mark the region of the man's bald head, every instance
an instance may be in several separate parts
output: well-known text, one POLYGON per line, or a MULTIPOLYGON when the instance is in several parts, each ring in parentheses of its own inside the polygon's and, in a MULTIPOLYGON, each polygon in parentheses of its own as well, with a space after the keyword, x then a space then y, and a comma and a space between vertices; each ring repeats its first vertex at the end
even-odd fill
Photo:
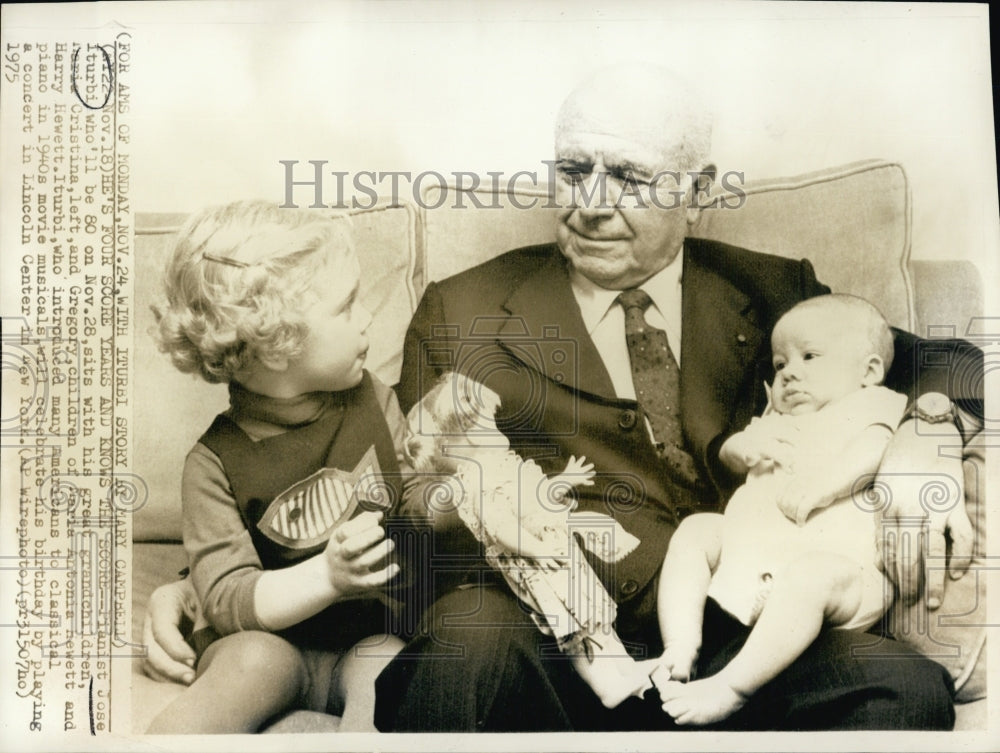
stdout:
POLYGON ((670 71, 655 65, 632 63, 603 69, 582 83, 564 101, 558 115, 555 134, 557 144, 568 133, 589 133, 614 136, 632 142, 654 147, 662 161, 661 166, 680 171, 698 170, 707 163, 711 140, 712 120, 700 98, 687 82, 670 71))

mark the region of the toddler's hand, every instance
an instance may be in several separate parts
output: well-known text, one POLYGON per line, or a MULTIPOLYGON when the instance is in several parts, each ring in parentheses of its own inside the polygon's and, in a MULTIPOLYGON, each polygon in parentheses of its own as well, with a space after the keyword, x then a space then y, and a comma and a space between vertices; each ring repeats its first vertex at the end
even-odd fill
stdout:
POLYGON ((399 572, 399 566, 394 562, 375 570, 371 569, 387 559, 394 546, 393 542, 385 538, 385 532, 381 524, 381 512, 365 512, 336 528, 329 539, 325 552, 329 580, 340 595, 358 594, 384 585, 399 572))

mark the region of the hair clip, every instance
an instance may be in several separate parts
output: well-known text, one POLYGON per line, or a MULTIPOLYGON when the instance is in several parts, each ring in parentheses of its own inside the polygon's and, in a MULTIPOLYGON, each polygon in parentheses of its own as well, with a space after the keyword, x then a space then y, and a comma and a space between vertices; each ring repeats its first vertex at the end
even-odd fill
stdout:
POLYGON ((219 256, 214 255, 207 252, 203 252, 202 257, 206 260, 231 266, 238 268, 247 268, 251 266, 249 263, 229 257, 219 256))

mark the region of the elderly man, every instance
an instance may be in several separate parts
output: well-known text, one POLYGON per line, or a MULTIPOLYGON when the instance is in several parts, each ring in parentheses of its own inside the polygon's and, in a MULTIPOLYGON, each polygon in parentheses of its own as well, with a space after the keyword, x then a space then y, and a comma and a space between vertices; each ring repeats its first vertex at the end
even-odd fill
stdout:
MULTIPOLYGON (((718 461, 718 447, 764 408, 763 380, 770 381, 769 331, 779 316, 798 301, 827 292, 807 261, 797 262, 687 237, 716 170, 707 162, 711 123, 686 85, 656 67, 639 66, 603 71, 573 92, 562 106, 556 128, 558 243, 516 250, 442 282, 429 285, 407 332, 399 396, 405 411, 447 370, 456 369, 483 382, 502 397, 498 423, 520 455, 533 458, 548 472, 561 471, 570 455, 584 456, 597 467, 596 484, 578 491, 579 509, 611 515, 641 543, 615 566, 591 562, 619 606, 617 630, 635 657, 655 659, 662 651, 655 606, 659 568, 678 520, 691 511, 721 509, 737 482, 718 461)), ((606 710, 504 584, 476 559, 474 543, 463 529, 442 532, 434 551, 466 556, 466 572, 431 573, 423 628, 377 680, 376 724, 385 731, 556 731, 672 728, 653 691, 606 710)), ((953 722, 949 679, 942 667, 901 647, 892 658, 854 658, 851 649, 874 642, 871 635, 829 630, 787 670, 758 693, 726 723, 731 729, 811 729, 950 728, 953 722)), ((708 607, 698 673, 705 677, 722 667, 737 652, 749 631, 724 612, 708 607)), ((886 383, 913 395, 913 337, 897 332, 896 364, 886 383)), ((176 657, 165 622, 170 608, 153 618, 160 644, 176 657)), ((947 385, 947 375, 921 374, 920 387, 947 385)))

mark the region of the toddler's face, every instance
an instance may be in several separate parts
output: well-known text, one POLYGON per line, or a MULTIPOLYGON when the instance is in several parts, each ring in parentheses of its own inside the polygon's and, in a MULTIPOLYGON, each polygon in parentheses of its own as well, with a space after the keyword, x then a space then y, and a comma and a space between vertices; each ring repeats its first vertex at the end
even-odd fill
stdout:
POLYGON ((300 354, 288 362, 287 377, 295 381, 301 392, 320 391, 340 391, 357 385, 361 380, 369 343, 366 331, 372 320, 371 314, 358 301, 359 283, 359 269, 356 259, 352 263, 335 268, 332 264, 325 265, 313 284, 312 292, 315 299, 304 311, 304 321, 309 330, 300 354))
POLYGON ((830 314, 819 308, 793 312, 781 319, 772 334, 772 350, 775 375, 771 396, 774 409, 783 414, 796 415, 818 411, 828 403, 844 396, 864 386, 870 357, 864 335, 848 331, 844 322, 832 320, 830 314))

